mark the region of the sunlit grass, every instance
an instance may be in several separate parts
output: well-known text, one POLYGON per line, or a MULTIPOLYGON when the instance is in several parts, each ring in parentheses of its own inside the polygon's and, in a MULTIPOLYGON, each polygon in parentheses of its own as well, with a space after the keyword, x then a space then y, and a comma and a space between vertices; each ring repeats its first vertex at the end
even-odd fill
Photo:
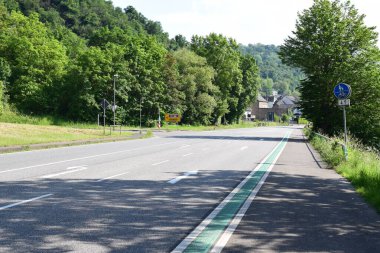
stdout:
MULTIPOLYGON (((78 140, 98 139, 110 137, 109 130, 108 128, 105 135, 103 133, 103 129, 100 128, 96 129, 90 129, 54 126, 46 126, 26 124, 0 123, 0 146, 4 146, 25 145, 42 143, 59 142, 78 140)), ((133 134, 129 132, 121 132, 121 136, 118 132, 112 132, 112 137, 116 137, 120 136, 125 137, 133 134)))
POLYGON ((309 137, 311 143, 320 153, 323 159, 336 169, 335 170, 350 181, 355 188, 357 192, 361 194, 370 204, 374 206, 380 214, 380 159, 379 154, 374 151, 366 150, 366 148, 354 141, 351 141, 348 150, 348 159, 346 162, 341 148, 337 143, 340 139, 334 138, 331 142, 315 135, 311 134, 306 131, 306 133, 309 137))

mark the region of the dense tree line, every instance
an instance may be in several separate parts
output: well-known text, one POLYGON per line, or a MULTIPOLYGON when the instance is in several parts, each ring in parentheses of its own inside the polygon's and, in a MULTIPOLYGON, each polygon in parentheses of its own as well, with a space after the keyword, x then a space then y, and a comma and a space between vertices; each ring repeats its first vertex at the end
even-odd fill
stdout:
POLYGON ((299 93, 297 89, 301 80, 305 78, 305 76, 302 71, 298 68, 293 67, 283 64, 278 54, 280 49, 278 46, 273 45, 253 44, 255 45, 249 44, 248 46, 240 45, 241 52, 245 55, 250 55, 254 57, 259 68, 260 69, 261 85, 260 91, 263 96, 272 94, 272 91, 276 91, 282 95, 294 95, 298 97, 299 93))
MULTIPOLYGON (((2 87, 0 95, 1 99, 23 113, 34 114, 48 114, 80 121, 95 121, 101 111, 100 102, 104 97, 113 103, 113 83, 116 82, 117 123, 130 124, 138 124, 140 108, 142 110, 144 123, 150 125, 158 118, 158 113, 180 113, 183 117, 182 123, 193 124, 204 124, 229 123, 238 121, 251 101, 255 100, 259 83, 259 72, 253 57, 241 53, 235 40, 216 34, 211 34, 204 37, 196 36, 189 42, 180 34, 171 39, 163 30, 160 23, 149 20, 131 6, 124 9, 114 7, 110 1, 98 0, 0 0, 0 78, 2 87)), ((108 120, 112 113, 108 109, 108 120)))
POLYGON ((300 68, 305 73, 307 78, 301 82, 300 88, 301 98, 301 105, 305 116, 314 123, 315 128, 329 134, 335 134, 341 132, 343 123, 342 113, 333 94, 333 87, 341 82, 350 84, 352 88, 351 105, 347 110, 348 125, 349 131, 363 142, 380 148, 380 49, 376 46, 378 34, 374 31, 374 27, 367 27, 364 23, 364 15, 360 15, 355 7, 348 2, 343 3, 339 1, 315 0, 313 6, 299 15, 293 37, 289 37, 281 48, 280 55, 284 62, 300 68))

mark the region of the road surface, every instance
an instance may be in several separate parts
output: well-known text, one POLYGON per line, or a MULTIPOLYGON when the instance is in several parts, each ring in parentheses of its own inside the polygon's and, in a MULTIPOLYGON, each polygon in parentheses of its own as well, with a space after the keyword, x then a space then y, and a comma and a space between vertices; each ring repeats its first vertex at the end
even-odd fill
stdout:
POLYGON ((78 146, 0 155, 0 252, 197 252, 205 252, 224 248, 236 252, 243 252, 252 250, 248 245, 252 244, 252 238, 234 236, 248 233, 247 222, 244 215, 254 212, 248 205, 254 198, 256 194, 260 197, 260 187, 266 186, 265 182, 276 161, 292 142, 294 134, 301 131, 295 127, 271 127, 261 128, 197 132, 160 133, 154 138, 148 139, 78 146), (236 232, 229 241, 220 242, 222 237, 228 236, 228 231, 236 232))

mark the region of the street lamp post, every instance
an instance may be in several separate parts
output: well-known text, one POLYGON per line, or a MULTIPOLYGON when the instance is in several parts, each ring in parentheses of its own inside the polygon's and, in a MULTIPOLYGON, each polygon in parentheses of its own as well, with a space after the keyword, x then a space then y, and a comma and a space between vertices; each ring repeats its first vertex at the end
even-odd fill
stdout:
POLYGON ((115 114, 116 109, 115 98, 115 90, 116 78, 118 78, 118 74, 116 74, 112 77, 114 77, 113 90, 113 122, 114 124, 113 124, 115 128, 116 123, 115 125, 115 114))

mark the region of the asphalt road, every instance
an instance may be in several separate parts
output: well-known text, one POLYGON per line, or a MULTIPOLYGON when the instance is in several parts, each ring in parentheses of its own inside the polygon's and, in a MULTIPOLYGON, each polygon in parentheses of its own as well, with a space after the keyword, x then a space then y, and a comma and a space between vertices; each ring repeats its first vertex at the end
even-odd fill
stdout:
POLYGON ((157 133, 156 137, 148 139, 60 148, 0 155, 0 252, 203 252, 223 250, 229 252, 345 252, 351 247, 353 252, 376 252, 379 247, 380 225, 379 216, 367 206, 341 177, 331 170, 321 170, 311 151, 307 149, 299 127, 264 127, 260 128, 197 132, 157 133))
POLYGON ((280 127, 197 132, 160 133, 157 137, 148 139, 60 148, 0 155, 0 251, 5 252, 165 252, 173 250, 276 146, 291 129, 280 127))

